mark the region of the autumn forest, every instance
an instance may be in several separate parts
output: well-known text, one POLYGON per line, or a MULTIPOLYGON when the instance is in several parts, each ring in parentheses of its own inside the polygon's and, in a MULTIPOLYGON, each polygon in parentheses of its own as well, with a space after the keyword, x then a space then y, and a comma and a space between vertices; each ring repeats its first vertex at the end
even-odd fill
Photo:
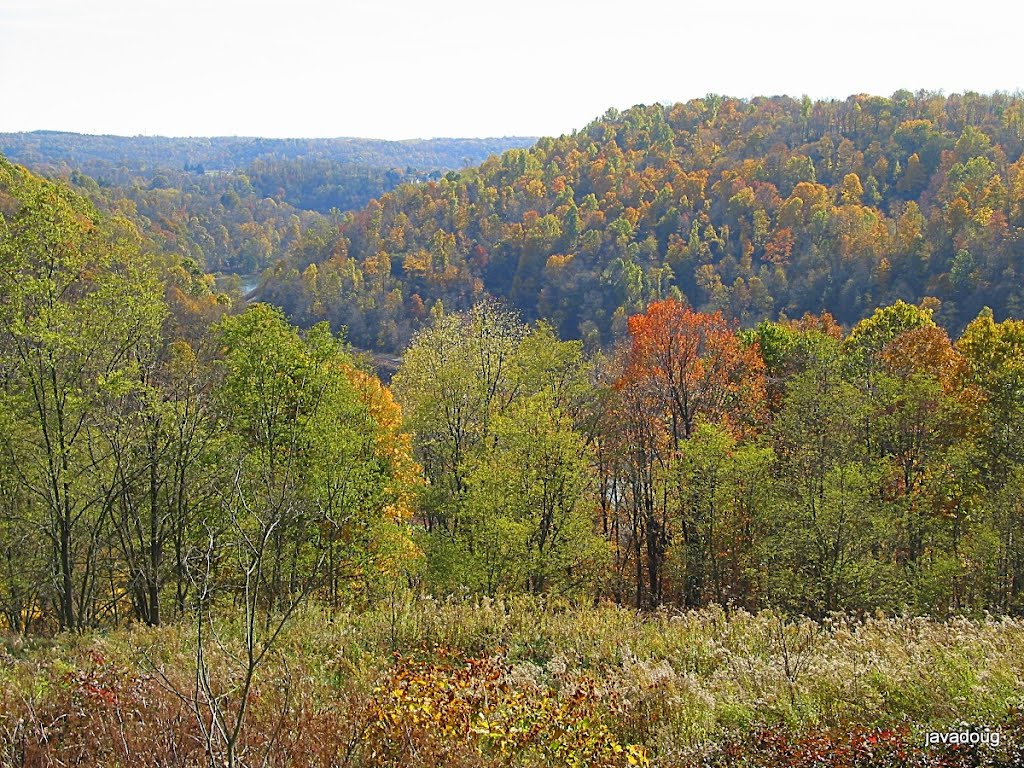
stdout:
POLYGON ((1019 96, 902 92, 837 100, 721 97, 611 111, 578 131, 555 138, 406 143, 124 139, 41 133, 0 138, 0 285, 0 639, 0 765, 901 766, 1019 765, 1024 635, 1024 101, 1019 96), (965 729, 1001 729, 1008 741, 991 749, 921 751, 922 733, 963 721, 965 729))

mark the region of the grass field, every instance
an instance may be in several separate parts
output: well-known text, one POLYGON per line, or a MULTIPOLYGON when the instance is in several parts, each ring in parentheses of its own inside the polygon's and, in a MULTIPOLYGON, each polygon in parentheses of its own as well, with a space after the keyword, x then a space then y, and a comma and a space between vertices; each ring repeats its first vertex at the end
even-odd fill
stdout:
MULTIPOLYGON (((367 766, 915 766, 1024 765, 1024 722, 1019 713, 1024 695, 1024 622, 1009 620, 939 622, 916 618, 784 622, 772 614, 725 613, 721 610, 646 615, 609 605, 581 607, 530 600, 449 602, 396 597, 374 610, 331 615, 310 609, 294 617, 266 655, 248 695, 233 759, 238 765, 367 766), (925 733, 983 731, 986 727, 999 734, 1000 746, 924 746, 925 733)), ((0 762, 6 766, 180 766, 225 764, 215 718, 232 725, 241 703, 242 627, 225 623, 207 648, 211 688, 221 697, 212 705, 196 686, 195 628, 186 624, 59 637, 49 642, 8 638, 0 648, 0 762)))

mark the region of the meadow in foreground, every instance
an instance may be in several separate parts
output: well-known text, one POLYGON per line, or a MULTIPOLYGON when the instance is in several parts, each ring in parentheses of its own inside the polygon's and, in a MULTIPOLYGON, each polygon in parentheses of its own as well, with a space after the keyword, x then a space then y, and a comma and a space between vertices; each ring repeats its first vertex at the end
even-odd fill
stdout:
MULTIPOLYGON (((938 621, 915 618, 884 618, 783 621, 774 614, 705 610, 680 614, 664 611, 646 615, 609 605, 578 607, 535 599, 443 601, 398 596, 371 611, 329 614, 308 608, 286 627, 258 672, 233 755, 239 765, 308 766, 1021 766, 1024 623, 1016 620, 938 621), (1000 746, 924 748, 926 732, 998 730, 1000 746)), ((195 626, 180 624, 153 629, 134 627, 103 634, 62 635, 53 641, 9 640, 0 652, 0 763, 6 766, 191 766, 224 764, 215 718, 238 710, 239 627, 220 623, 207 655, 211 689, 220 697, 213 708, 196 681, 195 626)))

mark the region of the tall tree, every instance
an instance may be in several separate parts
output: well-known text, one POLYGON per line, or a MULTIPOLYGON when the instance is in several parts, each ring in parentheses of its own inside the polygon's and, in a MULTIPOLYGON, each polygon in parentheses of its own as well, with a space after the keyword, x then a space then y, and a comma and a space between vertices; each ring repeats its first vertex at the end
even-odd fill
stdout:
POLYGON ((629 346, 622 351, 621 370, 614 387, 620 395, 617 409, 634 442, 625 452, 632 480, 631 519, 637 563, 636 596, 646 591, 648 605, 660 603, 664 590, 662 567, 674 530, 692 545, 697 541, 692 509, 680 488, 670 488, 668 470, 700 423, 721 423, 738 435, 751 434, 766 415, 764 364, 755 345, 744 344, 732 326, 718 314, 701 314, 672 299, 651 304, 646 313, 629 318, 629 346), (642 582, 641 559, 646 563, 646 589, 642 582), (674 508, 679 524, 670 521, 670 507, 674 508), (644 552, 641 558, 639 535, 643 530, 644 552))
POLYGON ((115 220, 101 224, 91 206, 58 185, 40 181, 10 166, 0 167, 0 186, 12 191, 17 202, 0 228, 0 343, 9 372, 7 406, 28 428, 16 431, 4 447, 10 454, 31 497, 45 509, 46 533, 50 543, 60 626, 79 630, 94 620, 99 558, 108 544, 104 538, 114 500, 110 491, 114 484, 103 480, 116 472, 118 457, 110 452, 96 417, 110 397, 141 386, 139 349, 150 354, 159 335, 165 310, 155 272, 141 255, 138 235, 129 223, 115 220))

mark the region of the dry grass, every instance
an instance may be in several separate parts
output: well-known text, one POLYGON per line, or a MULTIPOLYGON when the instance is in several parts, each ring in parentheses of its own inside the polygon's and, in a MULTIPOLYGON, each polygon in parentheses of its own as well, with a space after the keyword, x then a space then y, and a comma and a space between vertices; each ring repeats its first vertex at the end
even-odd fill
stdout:
MULTIPOLYGON (((330 616, 312 608, 295 619, 257 677, 241 743, 241 765, 364 766, 634 765, 804 765, 1013 765, 1007 748, 990 757, 946 754, 930 757, 919 748, 924 730, 944 730, 962 721, 1004 729, 1004 748, 1017 730, 1016 712, 1024 694, 1024 623, 1013 620, 939 622, 914 618, 785 623, 772 614, 725 613, 717 608, 685 614, 642 615, 612 606, 578 607, 527 600, 460 602, 402 598, 374 610, 330 616)), ((142 628, 28 644, 12 638, 0 650, 0 764, 6 766, 201 766, 222 759, 203 739, 193 704, 195 691, 192 629, 179 624, 154 630, 142 628)), ((237 697, 229 640, 212 654, 215 684, 230 707, 237 697)), ((238 634, 225 623, 223 637, 238 634)))

